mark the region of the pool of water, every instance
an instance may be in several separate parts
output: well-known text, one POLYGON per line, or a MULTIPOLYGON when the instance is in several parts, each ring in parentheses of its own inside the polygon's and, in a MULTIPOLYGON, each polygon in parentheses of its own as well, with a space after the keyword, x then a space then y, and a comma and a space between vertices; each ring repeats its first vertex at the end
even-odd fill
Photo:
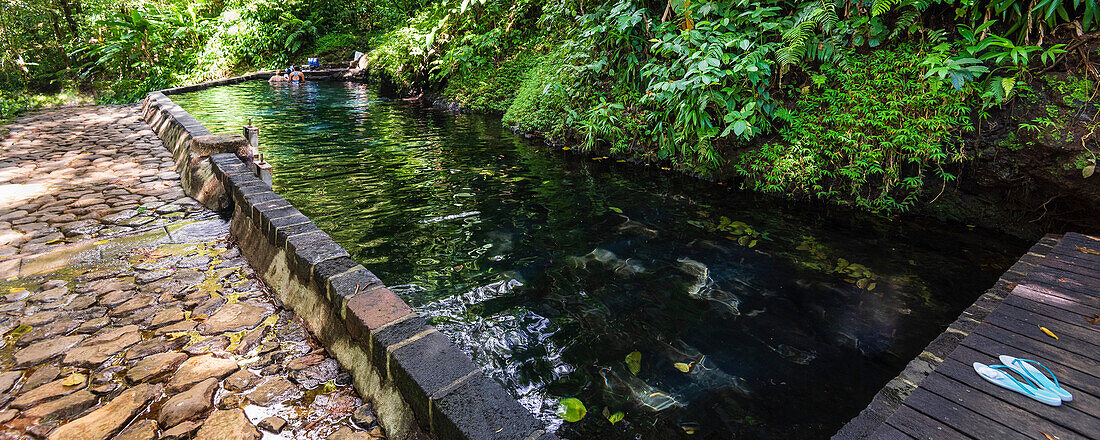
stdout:
POLYGON ((773 199, 665 171, 604 158, 586 158, 513 135, 495 117, 454 113, 381 97, 373 85, 333 82, 271 86, 263 82, 247 82, 172 98, 215 132, 237 132, 249 118, 260 128, 261 151, 274 167, 274 187, 446 334, 531 411, 564 439, 777 438, 826 438, 868 404, 873 395, 1025 251, 1028 243, 994 232, 920 219, 894 219, 773 199), (558 414, 564 397, 582 401, 588 414, 578 422, 566 422, 558 414))

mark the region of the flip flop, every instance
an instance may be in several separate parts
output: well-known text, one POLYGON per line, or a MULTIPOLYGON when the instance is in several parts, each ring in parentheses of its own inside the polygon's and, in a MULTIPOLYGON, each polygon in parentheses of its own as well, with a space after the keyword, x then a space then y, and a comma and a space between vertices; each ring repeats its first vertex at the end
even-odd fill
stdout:
POLYGON ((1072 394, 1060 386, 1058 380, 1051 370, 1042 364, 1036 361, 1024 359, 1020 359, 1010 356, 1000 354, 999 359, 1003 364, 1022 376, 1046 390, 1052 392, 1065 402, 1072 401, 1072 394), (1049 378, 1031 364, 1040 366, 1051 376, 1049 378))
POLYGON ((1056 394, 1029 384, 1024 384, 1003 370, 1012 371, 1011 369, 1003 365, 995 365, 989 366, 976 362, 972 365, 977 373, 984 379, 994 384, 1019 393, 1045 404, 1053 406, 1060 406, 1062 401, 1056 394))

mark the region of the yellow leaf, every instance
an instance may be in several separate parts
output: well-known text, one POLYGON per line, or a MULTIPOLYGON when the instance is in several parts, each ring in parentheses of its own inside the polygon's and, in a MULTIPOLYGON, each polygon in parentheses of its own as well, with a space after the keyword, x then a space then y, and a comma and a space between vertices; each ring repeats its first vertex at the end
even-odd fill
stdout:
POLYGON ((689 372, 691 368, 690 364, 679 362, 674 364, 674 367, 678 370, 684 373, 688 373, 689 372))
POLYGON ((1084 247, 1076 246, 1077 250, 1084 253, 1096 255, 1100 255, 1100 251, 1084 247))
POLYGON ((63 386, 68 387, 76 386, 84 383, 86 378, 84 374, 74 372, 63 381, 62 384, 63 386))
POLYGON ((1040 326, 1039 328, 1042 332, 1056 340, 1060 339, 1055 334, 1048 329, 1044 327, 1040 326))

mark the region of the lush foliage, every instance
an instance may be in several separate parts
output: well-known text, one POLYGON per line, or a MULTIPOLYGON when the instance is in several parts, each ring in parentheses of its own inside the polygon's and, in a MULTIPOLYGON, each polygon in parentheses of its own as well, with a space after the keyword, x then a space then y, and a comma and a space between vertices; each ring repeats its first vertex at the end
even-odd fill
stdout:
POLYGON ((991 119, 1035 83, 1038 71, 1060 65, 1070 69, 1069 56, 1085 59, 1078 66, 1092 66, 1081 46, 1100 25, 1098 0, 873 0, 865 2, 830 0, 615 0, 543 2, 528 0, 133 0, 118 4, 94 0, 11 0, 0 12, 0 89, 8 116, 29 105, 23 94, 83 90, 106 102, 132 102, 151 89, 221 77, 245 70, 281 67, 317 55, 330 62, 346 62, 354 51, 363 50, 370 71, 410 93, 434 93, 472 110, 503 113, 506 125, 596 154, 615 154, 711 177, 741 176, 747 186, 766 191, 800 193, 875 210, 898 211, 931 199, 953 179, 952 164, 962 159, 959 135, 991 119))
POLYGON ((319 56, 330 62, 346 62, 355 49, 366 50, 365 40, 407 18, 398 11, 418 9, 420 2, 399 0, 381 2, 350 0, 200 0, 131 1, 120 3, 97 0, 10 0, 0 10, 0 44, 0 89, 8 93, 54 93, 66 88, 88 91, 104 102, 133 102, 150 90, 219 77, 246 70, 283 67, 304 62, 306 57, 319 56))
POLYGON ((801 193, 854 204, 873 210, 903 210, 913 205, 928 180, 943 184, 955 178, 943 169, 945 165, 962 159, 960 133, 972 127, 965 98, 943 82, 922 81, 919 47, 907 46, 894 51, 876 51, 866 56, 852 57, 848 71, 827 67, 801 90, 790 120, 779 141, 769 143, 738 158, 737 170, 752 181, 757 189, 770 192, 801 193))

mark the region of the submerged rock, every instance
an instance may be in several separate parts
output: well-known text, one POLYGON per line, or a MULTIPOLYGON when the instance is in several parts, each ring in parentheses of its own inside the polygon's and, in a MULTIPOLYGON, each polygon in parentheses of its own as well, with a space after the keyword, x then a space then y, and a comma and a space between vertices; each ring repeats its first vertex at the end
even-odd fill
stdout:
POLYGON ((258 440, 263 437, 258 430, 252 424, 241 409, 231 409, 227 410, 216 410, 206 419, 195 438, 197 440, 258 440))
POLYGON ((195 385, 186 391, 172 396, 161 408, 157 419, 162 427, 172 427, 184 421, 193 419, 213 409, 213 397, 218 385, 218 380, 214 378, 209 378, 195 385))
POLYGON ((124 392, 101 407, 82 417, 62 426, 50 434, 47 440, 107 440, 120 431, 130 420, 133 416, 146 407, 148 403, 162 392, 162 387, 154 385, 142 384, 124 392))

